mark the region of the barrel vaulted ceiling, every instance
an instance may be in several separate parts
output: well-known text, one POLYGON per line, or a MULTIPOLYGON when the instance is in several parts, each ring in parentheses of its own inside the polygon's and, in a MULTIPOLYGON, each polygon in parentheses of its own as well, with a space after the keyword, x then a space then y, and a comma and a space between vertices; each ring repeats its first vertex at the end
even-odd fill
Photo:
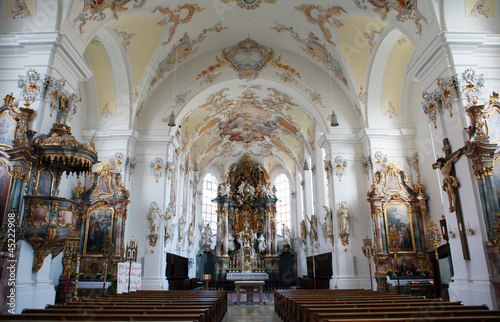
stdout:
POLYGON ((128 127, 139 130, 143 135, 177 134, 184 154, 196 159, 202 168, 240 158, 243 153, 249 153, 271 167, 283 166, 291 172, 318 148, 316 142, 321 134, 332 134, 336 131, 354 132, 369 125, 369 114, 387 122, 396 122, 403 112, 402 87, 413 49, 435 19, 431 1, 413 1, 391 0, 298 1, 292 0, 217 0, 170 1, 148 0, 84 0, 71 2, 63 28, 79 39, 94 73, 96 97, 91 102, 98 120, 93 123, 114 126, 113 118, 127 116, 128 127), (329 127, 329 118, 334 109, 342 125, 337 128, 329 127), (176 116, 176 128, 167 127, 168 118, 173 110, 176 116))

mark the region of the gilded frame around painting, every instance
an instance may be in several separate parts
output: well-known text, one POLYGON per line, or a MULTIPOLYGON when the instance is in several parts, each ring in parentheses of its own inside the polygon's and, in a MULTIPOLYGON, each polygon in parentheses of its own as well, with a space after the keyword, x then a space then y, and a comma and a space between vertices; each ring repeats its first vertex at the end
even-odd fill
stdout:
POLYGON ((113 236, 113 232, 115 215, 115 210, 111 207, 104 205, 98 205, 87 210, 86 218, 85 237, 84 241, 83 256, 90 257, 102 257, 102 249, 105 239, 110 232, 113 236))
POLYGON ((71 208, 60 207, 58 211, 58 226, 60 227, 64 227, 70 225, 70 224, 73 225, 75 213, 73 209, 71 208), (70 223, 66 222, 63 221, 65 213, 66 213, 69 212, 71 213, 71 219, 70 223))
POLYGON ((95 189, 92 193, 94 197, 98 197, 102 195, 109 197, 113 196, 114 193, 112 187, 112 178, 111 174, 108 172, 105 174, 100 174, 97 180, 97 184, 95 189))
POLYGON ((0 175, 0 190, 3 195, 3 191, 8 191, 4 199, 2 194, 1 196, 0 194, 0 218, 4 218, 7 209, 10 196, 13 178, 8 164, 1 159, 0 160, 0 167, 1 169, 5 169, 7 175, 4 176, 1 172, 0 175), (4 182, 5 178, 7 178, 8 176, 8 182, 4 182))
POLYGON ((54 187, 55 175, 53 170, 49 168, 44 167, 44 168, 39 169, 36 175, 35 182, 35 187, 34 192, 35 190, 36 195, 43 196, 50 196, 52 193, 54 187), (47 173, 47 170, 51 177, 50 180, 50 184, 47 180, 48 178, 44 176, 40 176, 43 174, 41 173, 47 173), (45 190, 49 189, 48 194, 45 190), (46 185, 49 183, 49 186, 46 185))
POLYGON ((31 205, 30 210, 29 222, 27 224, 32 225, 38 228, 42 225, 47 225, 48 223, 48 217, 50 212, 50 208, 48 204, 37 203, 39 204, 35 204, 31 205), (35 220, 35 215, 39 214, 36 209, 45 209, 45 213, 42 220, 35 220))
MULTIPOLYGON (((410 203, 401 199, 399 200, 391 200, 390 202, 384 203, 383 208, 384 217, 386 232, 386 238, 388 239, 389 232, 395 230, 400 238, 398 245, 400 249, 398 253, 416 253, 412 216, 412 209, 410 203)), ((389 239, 386 243, 389 244, 389 239)))
POLYGON ((17 132, 17 123, 15 119, 11 116, 8 110, 6 110, 0 114, 0 147, 13 148, 13 141, 15 140, 17 132), (11 122, 5 121, 4 116, 10 119, 11 122), (10 140, 10 144, 6 143, 10 140))

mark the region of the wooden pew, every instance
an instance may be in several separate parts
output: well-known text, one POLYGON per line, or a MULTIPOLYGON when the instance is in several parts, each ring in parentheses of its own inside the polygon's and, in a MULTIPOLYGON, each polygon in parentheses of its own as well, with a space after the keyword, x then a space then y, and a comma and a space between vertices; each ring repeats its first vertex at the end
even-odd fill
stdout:
POLYGON ((429 320, 442 321, 500 321, 500 311, 491 311, 485 306, 465 306, 460 302, 445 302, 435 299, 425 299, 424 297, 396 296, 371 291, 355 290, 308 290, 304 291, 275 291, 275 310, 285 322, 292 321, 357 321, 361 322, 372 321, 382 322, 399 321, 425 321, 429 320))
POLYGON ((34 309, 26 309, 21 315, 0 315, 0 320, 24 321, 22 320, 59 321, 71 320, 116 321, 183 321, 216 322, 222 321, 227 310, 227 291, 141 291, 136 293, 118 295, 72 303, 65 305, 48 305, 44 310, 34 309))

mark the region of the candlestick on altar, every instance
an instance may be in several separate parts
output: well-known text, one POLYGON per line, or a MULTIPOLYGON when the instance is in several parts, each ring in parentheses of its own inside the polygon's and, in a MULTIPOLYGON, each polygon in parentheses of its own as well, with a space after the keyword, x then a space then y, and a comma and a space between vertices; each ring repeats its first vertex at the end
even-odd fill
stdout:
POLYGON ((388 239, 389 241, 389 245, 388 249, 389 253, 393 252, 394 256, 394 262, 393 267, 396 274, 398 285, 398 294, 400 294, 400 288, 399 273, 397 270, 397 254, 400 250, 399 243, 399 237, 397 231, 391 231, 390 230, 388 239))
POLYGON ((368 258, 369 269, 370 279, 370 287, 372 291, 373 289, 371 263, 371 258, 374 254, 374 249, 372 245, 372 241, 368 236, 364 239, 363 240, 363 244, 362 249, 364 256, 368 258))
POLYGON ((74 289, 72 293, 72 297, 70 300, 70 302, 75 302, 79 301, 78 294, 78 286, 80 267, 80 256, 77 256, 77 267, 76 272, 75 285, 74 289))
POLYGON ((438 246, 441 242, 441 237, 439 228, 437 227, 437 223, 431 218, 427 223, 428 240, 431 248, 433 248, 435 253, 436 263, 436 270, 434 274, 436 282, 435 284, 436 290, 436 295, 441 298, 441 282, 439 272, 439 263, 438 246))

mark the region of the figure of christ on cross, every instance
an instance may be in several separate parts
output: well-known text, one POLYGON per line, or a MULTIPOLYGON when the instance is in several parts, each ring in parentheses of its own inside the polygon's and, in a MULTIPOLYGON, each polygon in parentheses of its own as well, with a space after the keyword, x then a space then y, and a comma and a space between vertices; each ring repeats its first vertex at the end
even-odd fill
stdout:
POLYGON ((439 169, 443 176, 443 190, 447 192, 449 203, 449 209, 450 213, 455 212, 457 220, 460 238, 463 254, 465 260, 470 260, 470 257, 464 224, 463 216, 460 204, 460 200, 458 190, 459 183, 455 176, 454 164, 462 154, 465 147, 461 148, 452 153, 448 139, 444 137, 443 141, 444 151, 446 156, 443 158, 438 158, 433 165, 433 169, 439 169))
POLYGON ((445 158, 438 158, 436 162, 433 166, 434 169, 439 168, 443 176, 443 190, 447 192, 448 197, 449 201, 449 209, 450 213, 454 212, 457 208, 457 194, 458 182, 456 178, 452 175, 453 165, 456 160, 462 155, 463 147, 449 155, 445 158))

